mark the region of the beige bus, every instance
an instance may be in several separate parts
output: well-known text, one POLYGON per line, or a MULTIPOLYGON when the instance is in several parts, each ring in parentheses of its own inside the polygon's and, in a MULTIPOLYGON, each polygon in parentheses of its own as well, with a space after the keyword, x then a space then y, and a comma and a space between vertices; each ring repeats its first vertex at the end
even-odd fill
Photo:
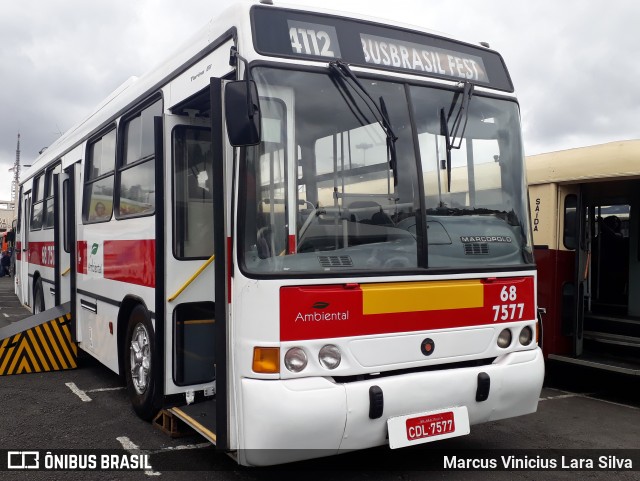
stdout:
POLYGON ((538 305, 547 311, 544 317, 544 349, 549 358, 636 375, 640 375, 640 293, 640 225, 638 212, 640 208, 640 140, 629 140, 532 156, 526 158, 536 262, 538 266, 538 305))

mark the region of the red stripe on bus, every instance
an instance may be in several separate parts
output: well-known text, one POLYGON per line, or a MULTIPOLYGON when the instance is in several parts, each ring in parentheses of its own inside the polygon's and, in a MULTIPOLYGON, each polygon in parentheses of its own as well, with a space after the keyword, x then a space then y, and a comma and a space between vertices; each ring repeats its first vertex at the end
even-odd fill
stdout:
POLYGON ((149 287, 155 287, 156 280, 155 275, 156 266, 155 257, 155 239, 148 239, 146 240, 116 240, 104 241, 104 278, 149 287))
MULTIPOLYGON (((155 275, 155 239, 145 240, 108 240, 103 242, 103 278, 148 287, 155 287, 156 280, 155 275)), ((77 241, 77 272, 81 274, 88 274, 87 266, 88 262, 87 241, 77 241)))
MULTIPOLYGON (((363 293, 358 285, 342 285, 293 287, 285 287, 280 289, 280 340, 285 341, 306 340, 421 331, 428 330, 468 327, 535 319, 534 287, 532 277, 520 278, 500 279, 483 283, 483 306, 475 308, 449 309, 409 312, 395 312, 380 314, 363 315, 363 293), (517 299, 509 299, 509 288, 517 284, 517 299)), ((398 311, 402 311, 402 306, 398 306, 398 311)))
POLYGON ((22 244, 19 240, 17 243, 16 241, 16 260, 19 261, 21 260, 22 256, 22 244))
POLYGON ((55 267, 54 257, 55 248, 53 242, 30 242, 28 246, 27 261, 31 264, 47 267, 55 267))
POLYGON ((87 241, 77 241, 77 264, 76 268, 78 273, 83 274, 87 274, 87 241))

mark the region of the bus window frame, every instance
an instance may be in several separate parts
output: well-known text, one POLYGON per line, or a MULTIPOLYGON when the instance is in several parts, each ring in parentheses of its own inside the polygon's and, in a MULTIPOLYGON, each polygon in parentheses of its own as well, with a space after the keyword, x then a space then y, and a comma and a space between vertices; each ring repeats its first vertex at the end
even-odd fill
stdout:
POLYGON ((62 185, 62 206, 63 206, 60 218, 62 219, 63 239, 63 248, 65 253, 70 253, 70 247, 68 227, 69 227, 68 212, 69 193, 70 183, 69 178, 63 180, 62 185))
POLYGON ((47 213, 48 202, 55 203, 54 197, 57 196, 58 185, 54 183, 54 176, 62 173, 61 167, 62 163, 60 159, 58 159, 45 171, 45 184, 44 195, 46 196, 43 200, 43 224, 42 228, 45 230, 49 230, 55 228, 55 210, 52 214, 51 224, 49 226, 49 221, 47 213), (56 173, 57 168, 61 169, 56 173))
MULTIPOLYGON (((153 209, 140 214, 122 214, 121 208, 122 176, 126 175, 126 171, 148 163, 150 163, 155 168, 156 151, 150 154, 125 163, 125 155, 128 145, 127 127, 137 118, 142 118, 142 113, 158 102, 160 106, 160 115, 164 115, 164 99, 161 93, 153 93, 143 101, 136 105, 120 118, 117 129, 116 156, 114 168, 115 175, 114 179, 112 216, 119 220, 154 216, 157 210, 156 203, 163 200, 154 198, 153 209)), ((151 177, 154 188, 156 188, 155 181, 155 174, 151 177)), ((151 133, 153 139, 153 128, 154 124, 152 120, 151 125, 151 133)), ((140 129, 140 136, 144 135, 140 129)))
POLYGON ((111 214, 106 219, 90 219, 89 208, 91 204, 91 196, 87 196, 87 187, 100 181, 107 179, 111 176, 114 176, 112 191, 115 191, 115 175, 117 155, 118 136, 118 129, 115 121, 98 131, 96 135, 91 138, 87 141, 85 150, 84 175, 82 190, 82 220, 83 224, 94 224, 98 223, 109 222, 113 216, 113 202, 114 192, 112 192, 112 207, 111 214), (113 169, 96 177, 91 177, 89 174, 92 157, 92 147, 110 133, 115 132, 115 141, 114 164, 113 169))
POLYGON ((40 199, 40 195, 44 195, 43 183, 45 179, 45 172, 43 171, 34 176, 31 192, 30 209, 29 230, 33 232, 42 230, 44 217, 44 214, 41 214, 40 225, 34 228, 34 217, 35 207, 38 205, 44 207, 44 198, 40 199))
MULTIPOLYGON (((184 133, 188 130, 193 130, 208 131, 211 136, 212 149, 213 147, 213 136, 209 127, 194 125, 181 124, 173 127, 170 134, 171 142, 171 182, 172 208, 172 254, 175 259, 180 261, 203 260, 208 260, 211 256, 195 256, 179 255, 178 248, 177 219, 178 221, 178 200, 185 200, 178 198, 177 191, 176 160, 175 139, 178 132, 184 133)), ((211 179, 212 184, 211 201, 213 205, 213 184, 214 178, 211 179)), ((215 250, 215 245, 212 240, 212 255, 215 250)), ((215 212, 215 206, 213 208, 215 212)))

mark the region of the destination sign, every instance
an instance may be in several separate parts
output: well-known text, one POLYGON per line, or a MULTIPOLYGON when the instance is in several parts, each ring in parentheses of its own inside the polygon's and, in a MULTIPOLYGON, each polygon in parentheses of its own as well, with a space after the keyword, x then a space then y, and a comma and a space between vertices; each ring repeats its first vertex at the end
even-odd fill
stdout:
POLYGON ((365 62, 377 65, 382 65, 436 74, 484 83, 490 83, 486 72, 482 58, 472 55, 467 55, 457 52, 409 42, 405 42, 392 39, 360 34, 365 62))
POLYGON ((504 91, 513 92, 513 86, 501 56, 492 50, 426 33, 347 18, 257 5, 251 9, 254 47, 258 53, 269 56, 320 60, 325 62, 335 59, 341 59, 350 64, 411 73, 450 80, 462 80, 504 91))

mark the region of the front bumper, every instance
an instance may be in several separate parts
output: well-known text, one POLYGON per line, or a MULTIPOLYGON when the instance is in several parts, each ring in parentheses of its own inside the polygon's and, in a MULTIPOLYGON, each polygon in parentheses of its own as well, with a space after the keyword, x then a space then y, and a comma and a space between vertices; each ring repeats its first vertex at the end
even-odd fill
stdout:
POLYGON ((544 376, 544 363, 541 349, 537 349, 510 353, 485 366, 418 372, 370 379, 347 383, 335 383, 332 379, 319 377, 287 380, 271 380, 241 379, 240 449, 237 456, 242 465, 269 465, 336 454, 342 450, 356 450, 387 444, 387 418, 459 406, 467 406, 470 425, 532 413, 536 411, 544 376), (384 398, 384 408, 382 418, 369 419, 370 400, 369 389, 373 385, 381 387, 384 398), (485 401, 477 402, 478 373, 487 373, 490 378, 489 396, 485 401))

